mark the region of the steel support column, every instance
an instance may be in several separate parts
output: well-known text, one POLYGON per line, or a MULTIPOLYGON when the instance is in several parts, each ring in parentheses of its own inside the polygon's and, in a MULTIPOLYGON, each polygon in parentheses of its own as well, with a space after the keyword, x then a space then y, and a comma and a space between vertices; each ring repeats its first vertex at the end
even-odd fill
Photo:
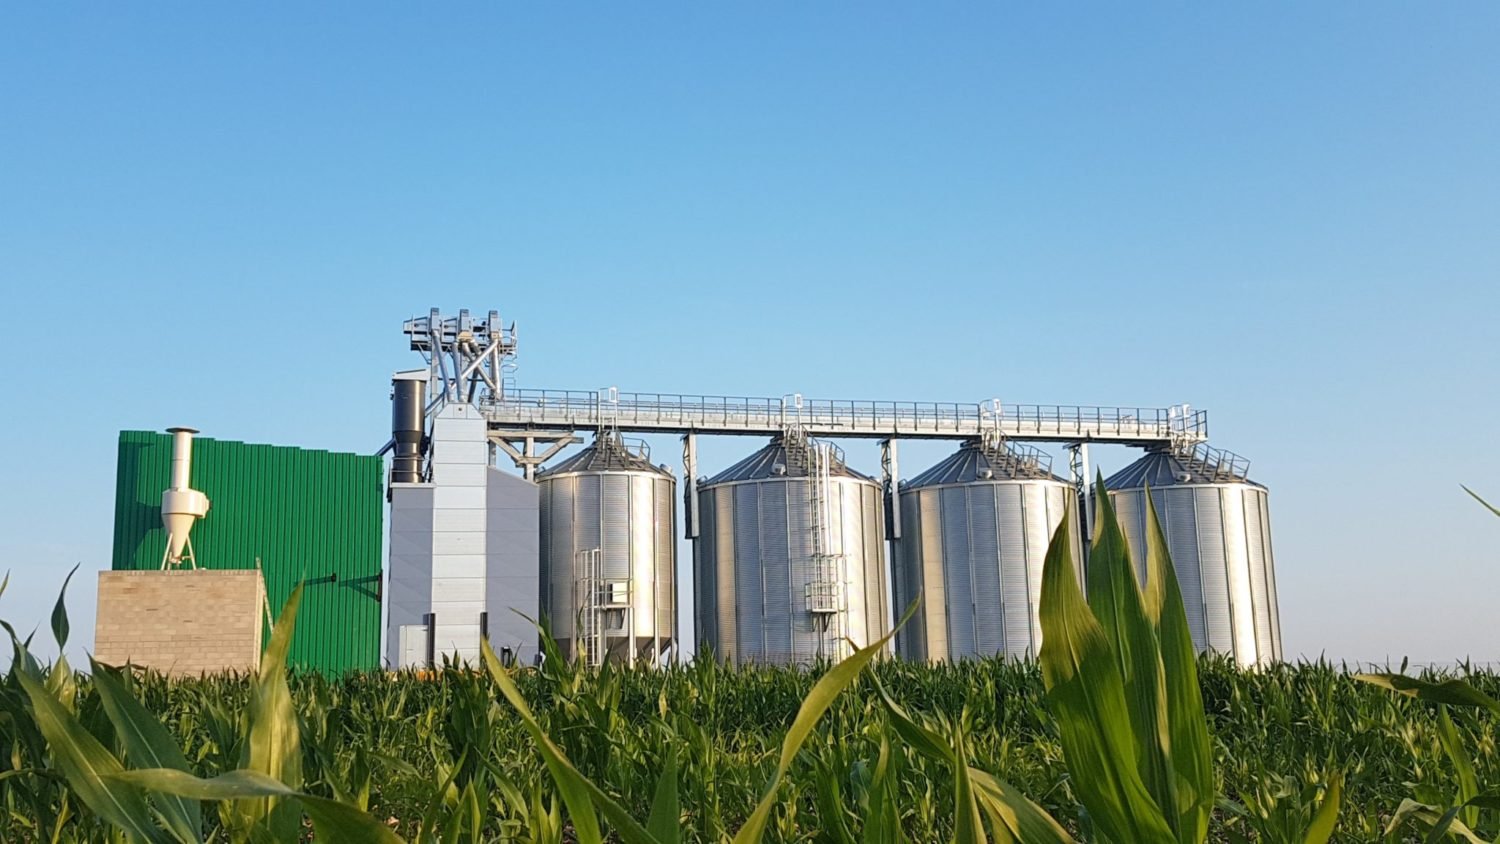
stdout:
POLYGON ((532 432, 521 434, 490 431, 490 442, 505 452, 523 473, 523 477, 529 481, 534 481, 537 469, 568 445, 581 442, 581 438, 570 433, 532 432), (537 453, 537 443, 542 443, 544 447, 540 454, 537 453))
POLYGON ((1085 564, 1089 553, 1094 525, 1092 496, 1090 488, 1090 464, 1087 442, 1068 444, 1070 472, 1070 479, 1075 487, 1081 545, 1085 564))

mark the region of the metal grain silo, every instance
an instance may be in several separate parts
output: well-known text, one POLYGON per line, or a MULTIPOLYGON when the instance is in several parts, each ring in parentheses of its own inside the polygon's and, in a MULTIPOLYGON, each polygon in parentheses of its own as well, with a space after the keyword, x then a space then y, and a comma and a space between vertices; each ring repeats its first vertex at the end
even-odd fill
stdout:
POLYGON ((698 642, 720 658, 736 664, 755 663, 798 664, 848 655, 848 640, 864 646, 884 635, 889 626, 888 585, 885 572, 881 488, 874 480, 848 468, 835 448, 794 436, 781 437, 700 486, 700 534, 697 548, 695 585, 698 642))
POLYGON ((1158 448, 1105 481, 1136 565, 1142 569, 1147 512, 1144 489, 1149 485, 1183 596, 1191 634, 1199 651, 1211 650, 1232 656, 1242 666, 1279 661, 1282 651, 1266 487, 1247 479, 1248 462, 1227 452, 1201 447, 1190 453, 1158 448))
POLYGON ((1070 520, 1074 562, 1081 572, 1081 537, 1077 528, 1075 487, 1050 473, 1050 458, 1035 450, 971 442, 901 487, 902 536, 897 540, 893 568, 896 611, 901 611, 919 594, 924 599, 916 615, 897 633, 897 652, 905 658, 928 661, 955 661, 964 658, 995 655, 1034 659, 1040 647, 1041 630, 1038 612, 1044 559, 1053 534, 1065 517, 1070 520))
POLYGON ((676 624, 674 506, 675 480, 669 471, 652 465, 645 450, 633 451, 616 435, 599 436, 592 445, 537 475, 540 498, 540 607, 565 654, 573 656, 581 643, 592 661, 656 658, 674 644, 676 624))

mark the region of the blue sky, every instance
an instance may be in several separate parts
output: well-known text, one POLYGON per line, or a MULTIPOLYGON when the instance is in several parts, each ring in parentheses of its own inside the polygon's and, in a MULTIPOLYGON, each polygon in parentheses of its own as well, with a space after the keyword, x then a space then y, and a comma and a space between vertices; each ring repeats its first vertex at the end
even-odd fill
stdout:
MULTIPOLYGON (((1461 481, 1500 499, 1496 326, 1500 292, 1500 9, 1492 4, 743 4, 529 5, 267 4, 249 6, 12 4, 0 10, 0 266, 8 323, 0 339, 11 374, 0 498, 0 563, 12 571, 0 615, 27 629, 44 620, 67 568, 84 564, 72 598, 75 654, 91 642, 94 570, 108 566, 116 431, 187 423, 224 438, 371 452, 386 440, 388 373, 418 363, 402 344, 401 321, 430 307, 497 309, 520 323, 522 386, 890 399, 1156 405, 1186 402, 1209 410, 1214 443, 1251 457, 1253 476, 1270 486, 1285 643, 1289 653, 1352 659, 1499 660, 1500 524, 1461 494, 1461 481)), ((702 448, 710 473, 759 443, 721 439, 702 448)), ((908 474, 942 457, 941 445, 904 449, 908 474)), ((845 444, 856 467, 878 469, 873 446, 845 444)), ((662 439, 657 459, 676 461, 677 443, 662 439)), ((1131 455, 1099 450, 1106 471, 1131 455)))

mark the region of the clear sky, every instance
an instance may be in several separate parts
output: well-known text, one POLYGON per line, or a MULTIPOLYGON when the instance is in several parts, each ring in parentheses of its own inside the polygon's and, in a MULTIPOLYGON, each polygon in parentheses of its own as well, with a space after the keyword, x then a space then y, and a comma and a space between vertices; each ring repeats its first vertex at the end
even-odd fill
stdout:
MULTIPOLYGON (((1500 7, 1492 3, 1019 4, 946 3, 560 4, 7 4, 0 9, 0 271, 8 384, 0 462, 0 564, 12 571, 0 614, 24 630, 44 621, 67 568, 83 563, 73 594, 74 654, 91 645, 95 571, 109 565, 117 431, 188 423, 218 437, 371 452, 388 438, 388 374, 421 362, 402 345, 401 320, 431 307, 497 309, 520 323, 522 386, 853 398, 1194 406, 1209 409, 1214 444, 1251 457, 1253 477, 1269 486, 1287 653, 1353 659, 1500 660, 1500 523, 1461 493, 1463 481, 1500 500, 1500 352, 1500 7)), ((722 439, 703 446, 704 472, 713 473, 760 443, 722 439)), ((908 474, 942 457, 944 446, 905 448, 908 474)), ((846 443, 856 468, 879 469, 874 446, 846 443)), ((660 439, 656 459, 676 463, 677 443, 660 439)), ((1106 472, 1132 457, 1099 449, 1106 472)))

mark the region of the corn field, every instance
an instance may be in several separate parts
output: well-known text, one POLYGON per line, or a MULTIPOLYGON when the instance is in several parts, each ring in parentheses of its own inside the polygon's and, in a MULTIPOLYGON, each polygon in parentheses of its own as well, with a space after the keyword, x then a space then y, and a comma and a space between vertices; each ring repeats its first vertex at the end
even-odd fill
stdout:
MULTIPOLYGON (((425 674, 297 675, 284 669, 299 594, 283 610, 258 675, 172 680, 140 669, 37 664, 10 628, 16 656, 0 687, 0 840, 8 841, 695 842, 1148 842, 1495 841, 1500 828, 1496 743, 1500 674, 1463 670, 1449 676, 1358 675, 1326 662, 1243 671, 1220 659, 1193 657, 1164 546, 1153 542, 1144 588, 1134 576, 1105 503, 1084 590, 1070 577, 1066 536, 1054 540, 1043 579, 1044 648, 1039 664, 989 659, 932 667, 882 658, 880 642, 821 669, 727 668, 707 660, 660 670, 569 665, 553 653, 540 669, 505 667, 487 650, 484 670, 450 666, 425 674)), ((70 633, 61 596, 50 631, 63 644, 70 633)))

